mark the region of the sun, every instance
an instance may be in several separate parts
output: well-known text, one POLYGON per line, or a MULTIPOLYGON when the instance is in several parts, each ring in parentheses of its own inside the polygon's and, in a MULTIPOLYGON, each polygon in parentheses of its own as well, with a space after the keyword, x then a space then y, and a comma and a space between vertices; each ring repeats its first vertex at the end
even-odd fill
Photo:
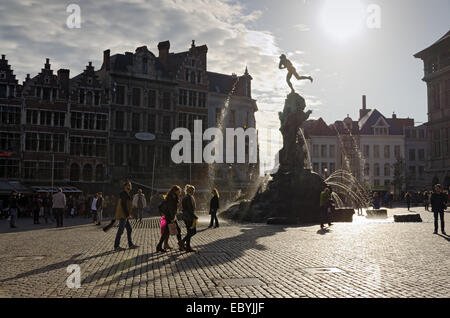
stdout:
POLYGON ((327 33, 337 40, 344 41, 349 39, 359 34, 363 28, 365 15, 364 8, 360 0, 326 0, 321 12, 321 23, 327 33))

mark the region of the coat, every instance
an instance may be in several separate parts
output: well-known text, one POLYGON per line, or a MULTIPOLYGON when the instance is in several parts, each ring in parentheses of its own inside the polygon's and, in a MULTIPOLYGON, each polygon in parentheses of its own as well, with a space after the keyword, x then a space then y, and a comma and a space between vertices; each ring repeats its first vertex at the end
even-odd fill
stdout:
POLYGON ((211 199, 210 204, 210 213, 208 214, 211 214, 211 212, 217 212, 217 211, 219 208, 219 198, 216 196, 215 196, 211 199))
POLYGON ((66 196, 61 192, 59 192, 53 195, 53 208, 65 209, 66 207, 66 196))
POLYGON ((446 194, 442 193, 432 193, 430 201, 431 201, 432 211, 435 212, 443 212, 446 208, 447 198, 446 194))
POLYGON ((195 219, 199 218, 195 215, 196 203, 194 197, 189 194, 183 198, 182 202, 183 220, 189 223, 192 223, 195 219))
POLYGON ((159 209, 161 214, 165 216, 167 222, 173 222, 177 213, 178 207, 178 198, 175 194, 171 194, 160 204, 159 209))
POLYGON ((119 201, 118 199, 115 215, 115 219, 118 220, 122 219, 126 219, 131 216, 132 202, 131 197, 126 191, 122 191, 119 196, 119 201))

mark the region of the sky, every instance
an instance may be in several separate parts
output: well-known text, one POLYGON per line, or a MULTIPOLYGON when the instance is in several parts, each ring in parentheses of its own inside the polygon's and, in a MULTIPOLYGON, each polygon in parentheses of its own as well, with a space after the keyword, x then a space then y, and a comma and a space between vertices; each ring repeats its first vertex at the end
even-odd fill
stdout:
POLYGON ((293 80, 296 91, 305 97, 313 118, 322 118, 329 124, 349 116, 357 120, 362 95, 367 95, 368 107, 377 109, 389 117, 394 111, 398 116, 414 118, 417 125, 427 121, 427 104, 422 61, 414 58, 414 54, 429 46, 450 30, 450 0, 183 0, 98 0, 94 1, 2 0, 0 4, 0 53, 6 55, 21 83, 28 72, 32 77, 39 72, 48 56, 55 71, 59 68, 70 68, 72 77, 81 72, 90 60, 97 69, 101 67, 103 51, 111 48, 111 54, 133 51, 144 44, 157 56, 157 43, 170 39, 172 52, 186 51, 194 38, 198 45, 206 44, 208 48, 208 71, 243 74, 246 65, 253 78, 253 96, 257 101, 259 110, 256 116, 257 126, 260 130, 261 158, 268 168, 272 165, 276 151, 281 147, 278 114, 283 108, 284 100, 290 89, 285 82, 286 70, 278 70, 279 55, 285 53, 301 75, 311 75, 315 82, 293 80), (67 6, 72 3, 80 5, 81 27, 72 29, 67 26, 67 6))

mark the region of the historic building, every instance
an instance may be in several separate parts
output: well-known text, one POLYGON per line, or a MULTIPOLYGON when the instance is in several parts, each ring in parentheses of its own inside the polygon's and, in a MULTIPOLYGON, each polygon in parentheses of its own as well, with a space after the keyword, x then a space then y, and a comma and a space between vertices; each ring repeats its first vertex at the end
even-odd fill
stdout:
MULTIPOLYGON (((194 134, 194 121, 201 121, 203 133, 207 128, 217 126, 217 110, 226 114, 227 127, 255 128, 256 101, 251 98, 251 77, 247 70, 243 76, 219 74, 207 71, 207 45, 196 46, 194 40, 189 50, 178 53, 170 53, 170 41, 158 43, 159 55, 155 56, 146 46, 139 47, 133 52, 111 55, 109 50, 104 51, 102 67, 96 71, 90 61, 84 71, 72 78, 68 69, 61 69, 54 73, 48 58, 40 73, 33 77, 28 76, 20 86, 4 55, 0 61, 0 180, 24 182, 28 187, 59 186, 73 186, 90 193, 102 190, 106 192, 117 191, 120 181, 129 179, 141 186, 160 191, 166 190, 174 184, 192 183, 202 191, 209 194, 211 183, 211 171, 218 171, 217 176, 230 193, 245 190, 258 175, 258 163, 248 165, 248 139, 245 150, 247 159, 246 163, 233 165, 219 164, 213 166, 202 163, 174 164, 171 159, 171 150, 176 141, 171 140, 172 131, 178 127, 188 128, 194 134), (137 133, 144 133, 149 137, 147 141, 137 138, 137 133)), ((202 146, 206 145, 210 141, 203 141, 202 146)))
POLYGON ((400 190, 416 190, 420 191, 427 188, 424 170, 426 160, 425 156, 427 149, 425 141, 426 132, 423 126, 415 127, 413 118, 398 118, 395 114, 389 119, 375 109, 367 109, 366 99, 364 95, 359 121, 354 121, 348 116, 342 121, 337 121, 329 126, 321 119, 308 121, 305 127, 305 135, 309 146, 313 170, 326 177, 336 170, 345 170, 349 171, 368 188, 380 191, 394 191, 394 173, 395 165, 402 160, 405 161, 399 166, 403 167, 400 172, 406 181, 400 190))
POLYGON ((446 189, 450 186, 450 31, 429 47, 414 55, 424 61, 424 76, 423 81, 426 82, 428 99, 428 121, 427 125, 428 131, 429 153, 429 161, 426 169, 432 178, 432 184, 442 183, 446 189))

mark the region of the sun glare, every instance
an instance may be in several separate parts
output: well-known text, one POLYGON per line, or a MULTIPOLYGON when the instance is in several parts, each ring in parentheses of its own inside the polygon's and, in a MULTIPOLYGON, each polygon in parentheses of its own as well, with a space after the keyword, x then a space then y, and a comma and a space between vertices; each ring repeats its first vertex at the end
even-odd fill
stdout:
POLYGON ((363 27, 365 14, 364 12, 364 8, 360 0, 326 0, 322 9, 321 16, 321 21, 325 30, 329 35, 338 40, 343 41, 355 36, 360 33, 363 27))

